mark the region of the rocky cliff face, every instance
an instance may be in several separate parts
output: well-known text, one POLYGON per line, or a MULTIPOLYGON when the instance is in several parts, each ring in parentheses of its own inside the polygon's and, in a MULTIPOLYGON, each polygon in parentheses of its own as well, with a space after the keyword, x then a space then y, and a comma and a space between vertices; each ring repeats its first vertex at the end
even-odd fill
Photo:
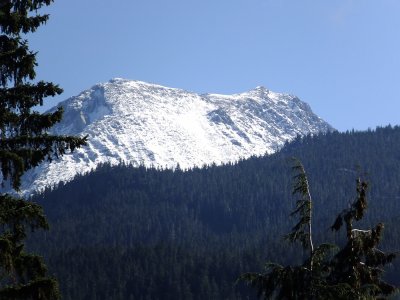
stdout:
POLYGON ((101 163, 117 164, 123 161, 135 165, 174 168, 178 163, 182 169, 215 163, 219 164, 236 161, 241 158, 275 152, 288 140, 292 140, 297 135, 313 134, 334 130, 331 126, 313 113, 308 105, 294 96, 272 92, 261 86, 247 92, 232 95, 206 94, 201 95, 182 90, 143 82, 120 79, 114 79, 106 83, 96 85, 77 96, 60 103, 64 108, 64 119, 51 130, 57 134, 88 135, 89 141, 87 146, 50 163, 45 163, 24 175, 22 190, 24 194, 71 180, 76 174, 88 172, 101 163))

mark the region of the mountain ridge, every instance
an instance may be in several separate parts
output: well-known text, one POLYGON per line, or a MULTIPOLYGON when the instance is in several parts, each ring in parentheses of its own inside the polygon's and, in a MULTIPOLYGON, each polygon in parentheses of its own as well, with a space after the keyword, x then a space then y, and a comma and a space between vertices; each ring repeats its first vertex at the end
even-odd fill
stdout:
POLYGON ((102 163, 118 164, 122 162, 150 167, 173 168, 178 165, 183 169, 215 163, 220 164, 232 162, 255 155, 261 155, 273 153, 285 143, 298 135, 315 134, 334 130, 330 125, 313 113, 309 105, 295 96, 273 92, 261 86, 246 92, 229 95, 215 94, 199 94, 176 88, 171 88, 145 82, 114 78, 107 82, 95 85, 77 95, 59 103, 64 109, 64 119, 50 130, 51 134, 88 135, 89 139, 88 146, 64 156, 60 160, 45 163, 24 175, 22 193, 26 194, 36 190, 42 190, 47 186, 53 186, 62 181, 71 181, 76 174, 88 172, 102 163))

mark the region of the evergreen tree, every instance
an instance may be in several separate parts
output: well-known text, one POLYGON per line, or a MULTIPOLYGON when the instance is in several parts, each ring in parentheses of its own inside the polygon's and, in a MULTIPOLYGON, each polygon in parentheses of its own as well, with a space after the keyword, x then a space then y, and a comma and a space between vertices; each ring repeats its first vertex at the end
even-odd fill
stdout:
POLYGON ((301 266, 283 266, 273 263, 267 263, 265 273, 246 273, 239 278, 256 287, 260 296, 267 299, 384 299, 398 291, 395 287, 387 283, 382 279, 384 266, 392 261, 395 257, 394 253, 385 253, 377 248, 383 232, 383 224, 379 223, 374 229, 362 230, 353 228, 353 221, 361 221, 367 207, 367 182, 357 179, 357 197, 348 209, 343 210, 337 217, 331 229, 337 231, 345 224, 346 228, 347 244, 333 255, 329 254, 339 247, 328 244, 322 244, 314 249, 312 240, 311 223, 312 203, 308 181, 303 165, 298 160, 293 168, 296 172, 293 193, 301 196, 292 215, 299 214, 300 220, 293 228, 291 233, 285 237, 292 242, 300 241, 304 249, 309 249, 309 256, 301 266))
MULTIPOLYGON (((34 31, 48 20, 48 15, 38 15, 38 10, 44 6, 50 5, 53 0, 0 0, 0 155, 1 185, 3 189, 12 188, 17 191, 19 190, 23 173, 47 159, 50 160, 85 144, 86 138, 49 135, 48 131, 53 125, 61 120, 63 110, 59 109, 53 113, 40 114, 33 109, 39 105, 43 105, 43 99, 48 96, 54 96, 63 92, 60 88, 52 83, 41 81, 34 83, 29 83, 35 78, 36 54, 28 49, 28 41, 21 36, 34 31)), ((0 195, 0 299, 59 299, 58 285, 56 280, 47 276, 47 271, 42 258, 36 255, 25 252, 24 245, 27 230, 48 229, 48 224, 40 206, 36 204, 8 194, 3 191, 0 195)))
POLYGON ((373 299, 377 298, 381 299, 392 294, 396 291, 395 287, 382 280, 383 271, 383 267, 395 258, 395 253, 386 253, 377 248, 381 239, 384 227, 383 223, 379 223, 373 229, 363 230, 354 228, 353 221, 361 221, 367 207, 367 192, 368 184, 364 181, 357 179, 357 197, 351 207, 342 211, 338 216, 332 226, 332 230, 339 231, 345 222, 347 242, 343 248, 335 255, 328 265, 329 271, 327 278, 327 284, 331 286, 335 285, 339 285, 345 293, 350 295, 355 299, 373 299))

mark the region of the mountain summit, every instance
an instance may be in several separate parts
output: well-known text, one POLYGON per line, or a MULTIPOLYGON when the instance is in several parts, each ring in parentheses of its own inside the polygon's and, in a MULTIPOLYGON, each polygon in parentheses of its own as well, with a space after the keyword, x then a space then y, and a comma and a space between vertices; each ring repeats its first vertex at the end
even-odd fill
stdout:
POLYGON ((170 88, 144 82, 115 78, 106 83, 98 84, 76 96, 59 103, 64 109, 64 119, 51 130, 57 134, 88 135, 88 146, 77 150, 72 154, 63 156, 60 160, 45 163, 24 176, 22 189, 24 194, 47 187, 72 180, 76 174, 88 172, 100 164, 107 162, 114 164, 125 162, 136 165, 172 168, 178 165, 183 169, 215 163, 218 164, 232 162, 254 155, 261 155, 274 152, 297 135, 313 134, 333 130, 331 126, 313 113, 309 105, 290 95, 273 92, 263 87, 259 87, 244 93, 230 95, 212 94, 198 94, 175 88, 170 88))

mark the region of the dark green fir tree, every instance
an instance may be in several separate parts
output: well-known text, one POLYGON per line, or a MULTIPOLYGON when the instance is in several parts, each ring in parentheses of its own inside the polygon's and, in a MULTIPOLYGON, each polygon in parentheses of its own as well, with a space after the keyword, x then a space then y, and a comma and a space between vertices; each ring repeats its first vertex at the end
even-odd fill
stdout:
POLYGON ((60 88, 52 83, 40 81, 32 84, 35 77, 36 53, 29 50, 28 42, 24 37, 29 33, 33 32, 48 20, 48 15, 39 15, 38 10, 44 6, 50 5, 54 1, 48 0, 0 0, 0 135, 0 156, 1 186, 3 190, 0 196, 0 298, 9 300, 18 299, 56 299, 60 297, 56 279, 49 277, 43 259, 38 255, 26 253, 24 246, 27 230, 48 229, 48 225, 41 206, 4 192, 8 189, 19 190, 23 173, 45 160, 50 160, 85 144, 85 138, 49 135, 48 131, 53 125, 61 120, 63 110, 59 109, 53 113, 41 114, 34 110, 37 106, 43 105, 43 99, 48 96, 54 96, 63 92, 60 88))
POLYGON ((378 249, 384 227, 381 222, 373 229, 363 230, 354 228, 354 221, 361 221, 367 207, 367 191, 368 185, 366 181, 358 179, 356 188, 357 196, 353 203, 346 209, 339 214, 331 228, 336 232, 345 226, 346 230, 346 243, 342 248, 331 244, 324 244, 314 247, 312 237, 312 201, 307 177, 303 166, 297 159, 294 168, 295 173, 293 194, 299 197, 296 203, 296 207, 292 215, 299 215, 299 220, 290 233, 285 237, 292 242, 299 241, 308 254, 302 265, 285 267, 274 263, 267 263, 265 273, 244 273, 240 278, 256 288, 260 297, 266 299, 361 299, 385 299, 395 293, 397 289, 383 280, 383 268, 395 258, 395 253, 386 253, 378 249))

